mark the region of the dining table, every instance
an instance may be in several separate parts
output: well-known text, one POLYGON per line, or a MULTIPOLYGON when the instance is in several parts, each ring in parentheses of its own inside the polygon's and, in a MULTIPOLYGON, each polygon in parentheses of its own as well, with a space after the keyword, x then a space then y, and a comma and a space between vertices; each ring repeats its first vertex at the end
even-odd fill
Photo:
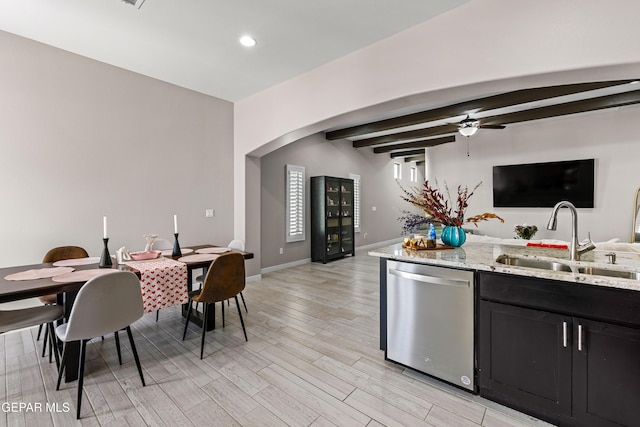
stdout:
MULTIPOLYGON (((58 304, 63 304, 65 311, 65 319, 69 316, 77 293, 88 280, 82 279, 70 282, 57 281, 50 277, 29 279, 30 280, 8 280, 6 277, 31 270, 37 270, 49 268, 53 268, 55 263, 41 263, 37 264, 0 268, 0 303, 5 303, 42 296, 56 294, 58 304)), ((187 292, 192 290, 193 271, 200 269, 206 270, 213 261, 183 256, 174 256, 166 253, 165 257, 185 264, 187 269, 187 292), (180 261, 181 257, 187 261, 180 261)), ((68 355, 65 362, 65 382, 75 381, 78 377, 80 342, 69 342, 68 355)), ((113 262, 111 268, 123 271, 129 271, 141 278, 141 271, 133 267, 128 263, 121 263, 113 262)), ((220 246, 209 244, 184 247, 184 252, 195 253, 199 250, 205 250, 209 248, 219 248, 220 246)), ((95 262, 72 266, 77 271, 98 269, 99 259, 95 257, 95 262)), ((192 316, 194 322, 202 327, 202 317, 197 311, 192 316)), ((241 253, 245 259, 253 259, 253 253, 233 249, 233 251, 241 253)), ((182 314, 186 317, 188 304, 182 304, 182 314)))

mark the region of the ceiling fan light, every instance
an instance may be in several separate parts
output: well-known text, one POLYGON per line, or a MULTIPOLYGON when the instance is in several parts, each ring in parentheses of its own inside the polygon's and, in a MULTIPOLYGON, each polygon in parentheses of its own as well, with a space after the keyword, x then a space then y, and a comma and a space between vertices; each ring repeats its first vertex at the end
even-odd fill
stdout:
POLYGON ((460 127, 459 130, 458 130, 461 135, 466 136, 468 137, 473 135, 477 132, 478 128, 476 127, 460 127))
POLYGON ((468 117, 461 121, 459 125, 459 129, 458 130, 461 135, 468 137, 474 135, 477 131, 479 127, 479 122, 468 117))

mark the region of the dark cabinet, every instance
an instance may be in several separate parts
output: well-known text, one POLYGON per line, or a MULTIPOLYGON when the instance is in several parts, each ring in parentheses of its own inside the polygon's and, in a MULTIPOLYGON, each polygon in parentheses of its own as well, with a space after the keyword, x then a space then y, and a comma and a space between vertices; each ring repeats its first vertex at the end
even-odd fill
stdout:
POLYGON ((637 292, 537 279, 481 272, 479 283, 478 375, 479 391, 482 396, 559 425, 578 426, 636 426, 640 417, 640 325, 637 321, 640 316, 640 296, 637 292), (616 324, 616 313, 624 319, 624 324, 616 324), (603 319, 588 318, 595 313, 603 319))
POLYGON ((479 377, 480 393, 489 398, 498 400, 512 407, 522 410, 532 408, 548 417, 557 414, 571 416, 571 375, 572 354, 567 337, 570 319, 558 314, 484 301, 480 304, 480 320, 482 327, 480 332, 479 377))
POLYGON ((312 261, 320 261, 324 263, 331 260, 349 255, 355 255, 354 232, 354 183, 352 179, 323 176, 311 177, 311 253, 312 261))

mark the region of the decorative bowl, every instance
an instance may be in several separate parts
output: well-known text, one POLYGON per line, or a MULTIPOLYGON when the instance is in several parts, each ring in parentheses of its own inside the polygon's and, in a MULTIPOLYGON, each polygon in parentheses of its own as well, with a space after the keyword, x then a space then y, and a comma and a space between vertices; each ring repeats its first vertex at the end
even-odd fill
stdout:
POLYGON ((157 258, 161 255, 161 251, 157 250, 150 250, 152 251, 131 252, 130 255, 133 261, 134 260, 148 260, 157 258))

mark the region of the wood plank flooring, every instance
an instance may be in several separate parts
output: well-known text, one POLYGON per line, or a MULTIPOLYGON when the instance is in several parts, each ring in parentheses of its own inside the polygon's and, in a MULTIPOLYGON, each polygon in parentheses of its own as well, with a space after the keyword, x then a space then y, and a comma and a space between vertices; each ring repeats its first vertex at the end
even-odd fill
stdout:
POLYGON ((147 385, 142 387, 127 340, 123 340, 123 366, 118 364, 113 335, 89 342, 81 420, 75 421, 77 382, 63 384, 60 391, 55 391, 56 367, 40 356, 41 341, 35 342, 37 327, 0 336, 0 373, 4 379, 0 392, 0 425, 13 426, 312 426, 541 426, 547 424, 384 360, 384 353, 378 349, 379 302, 378 279, 378 259, 370 257, 364 252, 326 265, 311 263, 266 274, 258 281, 249 282, 243 293, 250 313, 243 313, 249 340, 245 342, 234 302, 225 310, 226 326, 222 328, 220 305, 217 305, 217 329, 207 334, 203 360, 199 359, 200 331, 197 326, 190 327, 185 341, 180 341, 184 323, 177 308, 161 310, 159 322, 155 323, 155 314, 149 314, 132 326, 147 385), (21 410, 10 407, 21 402, 32 405, 21 410))

